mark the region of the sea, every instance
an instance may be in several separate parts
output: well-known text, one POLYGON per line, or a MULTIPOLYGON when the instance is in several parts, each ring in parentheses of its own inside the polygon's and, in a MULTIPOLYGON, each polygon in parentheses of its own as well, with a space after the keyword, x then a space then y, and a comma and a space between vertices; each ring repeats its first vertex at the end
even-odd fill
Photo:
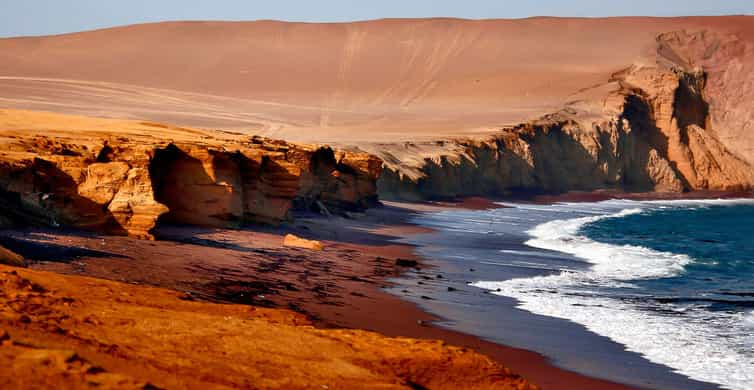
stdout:
POLYGON ((561 367, 599 377, 648 388, 707 388, 754 389, 754 199, 661 200, 647 201, 613 199, 604 201, 544 204, 500 203, 500 208, 479 211, 457 210, 419 214, 412 222, 432 228, 435 232, 406 240, 436 265, 430 270, 419 270, 393 288, 443 318, 440 325, 478 335, 490 340, 540 352, 561 367))

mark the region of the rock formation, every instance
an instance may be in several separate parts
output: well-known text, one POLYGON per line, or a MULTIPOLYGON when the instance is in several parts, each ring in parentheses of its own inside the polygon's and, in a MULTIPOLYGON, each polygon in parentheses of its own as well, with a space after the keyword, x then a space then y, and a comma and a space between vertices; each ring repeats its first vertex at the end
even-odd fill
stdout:
MULTIPOLYGON (((389 20, 336 24, 186 22, 139 25, 58 36, 0 39, 0 84, 4 106, 123 117, 131 116, 186 125, 209 126, 306 142, 329 142, 344 150, 363 150, 383 158, 386 170, 379 183, 382 196, 414 199, 469 195, 498 195, 517 191, 554 192, 578 190, 672 191, 750 189, 754 156, 754 16, 730 17, 488 20, 478 21, 449 19, 389 20), (175 58, 189 59, 177 70, 175 58), (196 59, 196 49, 209 54, 196 59)), ((215 172, 207 176, 166 177, 173 185, 152 189, 173 205, 165 220, 192 220, 196 223, 237 223, 245 218, 279 220, 293 196, 296 207, 352 207, 352 200, 370 191, 371 182, 350 174, 348 166, 375 173, 371 160, 327 150, 299 152, 270 144, 267 152, 303 168, 300 175, 278 160, 221 156, 223 148, 215 144, 213 151, 192 146, 195 140, 184 140, 179 153, 172 149, 154 153, 158 162, 189 170, 194 164, 215 172), (207 188, 207 198, 224 194, 205 216, 169 188, 207 188), (234 177, 235 168, 252 175, 263 165, 264 178, 257 181, 234 177), (300 176, 299 185, 270 185, 288 181, 290 176, 300 176)), ((126 205, 115 193, 112 213, 124 223, 148 226, 150 221, 128 220, 129 207, 159 207, 148 203, 126 205)), ((129 185, 138 186, 155 172, 129 171, 129 185)), ((120 188, 120 183, 104 183, 106 188, 120 188)), ((122 164, 97 169, 126 169, 122 164)))
POLYGON ((312 250, 317 251, 322 251, 324 248, 323 244, 319 241, 315 240, 309 240, 298 237, 292 234, 287 234, 284 238, 283 242, 283 246, 300 248, 312 250))
POLYGON ((606 83, 584 90, 561 111, 524 124, 502 129, 499 134, 480 140, 461 139, 420 144, 414 143, 374 145, 366 149, 384 159, 386 168, 378 184, 381 196, 407 199, 480 195, 503 195, 518 191, 555 193, 564 191, 610 189, 628 191, 678 192, 696 190, 738 191, 751 189, 754 183, 751 154, 744 143, 738 143, 729 136, 752 126, 752 109, 741 104, 754 96, 751 77, 742 74, 736 60, 753 49, 732 37, 720 37, 706 32, 690 33, 683 31, 658 35, 656 52, 653 64, 637 64, 616 73, 606 83), (738 79, 743 85, 729 85, 738 79))
POLYGON ((16 253, 0 245, 0 264, 15 266, 26 267, 26 262, 24 258, 16 253))
MULTIPOLYGON (((376 180, 380 172, 381 161, 364 153, 337 152, 328 147, 299 145, 261 138, 174 128, 180 136, 176 139, 155 137, 165 126, 146 123, 140 125, 148 135, 113 129, 111 133, 99 133, 85 130, 34 132, 34 122, 19 121, 28 125, 29 130, 7 129, 1 133, 3 149, 0 153, 0 215, 5 224, 61 225, 146 238, 152 237, 150 232, 158 222, 210 226, 236 227, 246 223, 279 223, 289 218, 292 207, 338 211, 362 210, 376 200, 376 180)), ((5 116, 26 115, 13 111, 4 111, 5 116)), ((59 123, 72 120, 64 116, 55 116, 59 123)), ((89 127, 98 120, 84 120, 89 127)))

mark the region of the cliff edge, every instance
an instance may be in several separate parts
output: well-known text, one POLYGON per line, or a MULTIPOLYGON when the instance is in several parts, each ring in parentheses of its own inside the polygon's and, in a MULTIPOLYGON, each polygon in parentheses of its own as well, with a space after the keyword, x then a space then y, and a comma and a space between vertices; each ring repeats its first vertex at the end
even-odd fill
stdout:
POLYGON ((0 116, 0 225, 21 225, 64 226, 146 238, 152 238, 151 231, 158 223, 188 224, 218 227, 236 227, 248 222, 276 224, 289 219, 291 209, 296 208, 330 213, 362 210, 376 201, 376 181, 380 173, 381 160, 367 154, 336 151, 326 146, 303 145, 230 133, 173 127, 155 123, 98 119, 25 111, 1 110, 0 116))
POLYGON ((54 36, 0 39, 0 105, 4 107, 117 118, 134 118, 195 128, 220 128, 294 142, 326 143, 342 150, 366 151, 386 161, 378 192, 383 196, 416 199, 470 195, 500 195, 518 191, 557 192, 573 190, 672 191, 751 189, 754 143, 754 16, 707 17, 531 18, 518 20, 390 19, 348 23, 234 22, 170 22, 135 25, 54 36))
POLYGON ((422 143, 374 144, 364 148, 385 161, 385 170, 379 182, 379 192, 383 197, 413 199, 478 195, 506 195, 516 191, 556 193, 577 190, 589 191, 605 189, 639 192, 730 191, 749 191, 754 184, 754 154, 750 149, 751 130, 754 125, 754 112, 748 104, 754 100, 754 80, 751 76, 754 65, 752 44, 734 35, 723 35, 704 30, 695 32, 679 31, 657 35, 654 54, 616 73, 605 82, 579 91, 561 110, 534 120, 501 129, 498 133, 485 138, 453 139, 422 143))

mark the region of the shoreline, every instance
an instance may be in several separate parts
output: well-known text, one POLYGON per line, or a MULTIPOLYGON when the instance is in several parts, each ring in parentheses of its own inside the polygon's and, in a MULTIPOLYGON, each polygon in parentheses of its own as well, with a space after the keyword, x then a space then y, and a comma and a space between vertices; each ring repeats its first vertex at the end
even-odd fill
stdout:
MULTIPOLYGON (((160 232, 162 241, 148 241, 78 232, 47 229, 25 229, 0 232, 0 242, 35 262, 30 268, 165 288, 181 292, 190 300, 248 304, 292 309, 308 316, 317 327, 363 329, 391 336, 441 340, 445 343, 478 351, 536 384, 549 389, 569 389, 575 386, 586 389, 627 389, 632 387, 586 376, 559 368, 538 353, 502 345, 468 334, 445 329, 431 323, 440 319, 411 302, 384 290, 395 285, 390 279, 401 276, 405 270, 395 268, 394 261, 399 258, 413 260, 424 264, 421 269, 430 270, 429 261, 414 253, 414 247, 391 241, 413 234, 427 233, 428 230, 406 222, 415 210, 401 209, 389 205, 370 211, 366 217, 354 220, 339 219, 334 221, 318 217, 310 218, 304 216, 288 227, 247 230, 206 229, 191 227, 167 227, 160 232), (321 255, 279 246, 282 236, 288 232, 325 241, 326 249, 321 255), (301 284, 311 286, 305 290, 301 284)), ((457 207, 456 203, 420 205, 416 207, 437 210, 457 207)), ((486 208, 494 203, 477 202, 486 208)))
MULTIPOLYGON (((654 363, 638 353, 625 351, 624 346, 575 323, 571 326, 567 321, 519 308, 519 303, 515 298, 498 297, 498 302, 485 298, 481 294, 471 293, 450 302, 451 293, 445 293, 445 285, 457 287, 464 280, 479 280, 479 275, 486 275, 487 280, 503 281, 549 274, 548 268, 510 268, 519 263, 527 264, 543 262, 542 267, 550 263, 553 271, 561 267, 583 267, 581 262, 571 263, 566 253, 553 262, 547 260, 556 256, 555 252, 538 259, 531 257, 534 252, 524 244, 527 235, 519 228, 508 227, 509 219, 527 221, 531 218, 538 220, 537 214, 525 216, 515 211, 499 210, 503 222, 488 226, 486 221, 496 214, 462 212, 420 218, 417 222, 425 226, 438 226, 439 232, 433 236, 410 241, 424 248, 422 254, 437 258, 436 262, 442 269, 453 270, 449 279, 455 283, 428 283, 431 287, 408 288, 426 294, 437 301, 414 301, 427 310, 452 319, 443 326, 462 332, 470 332, 499 343, 530 348, 551 358, 550 363, 567 370, 575 370, 588 376, 593 375, 641 387, 698 388, 717 388, 714 383, 700 381, 675 372, 673 368, 654 363), (532 337, 525 331, 529 328, 547 332, 558 331, 589 345, 588 350, 580 351, 579 341, 559 342, 557 336, 532 337), (611 369, 622 362, 644 374, 638 378, 632 378, 631 370, 611 369), (498 261, 500 251, 514 254, 498 261), (581 337, 574 328, 580 328, 582 333, 591 335, 581 337), (591 367, 583 364, 591 360, 598 363, 591 367), (488 239, 486 234, 494 234, 498 239, 488 239), (444 300, 449 302, 445 304, 433 303, 444 300), (466 272, 472 261, 474 268, 466 272), (600 359, 600 354, 604 354, 606 359, 600 359), (637 358, 648 363, 640 363, 637 358)), ((497 201, 532 205, 521 208, 527 210, 535 204, 550 205, 561 203, 597 202, 609 199, 641 200, 752 199, 751 192, 704 192, 685 194, 690 196, 669 196, 665 194, 612 194, 608 198, 604 194, 570 193, 563 196, 533 197, 523 201, 519 199, 497 199, 497 201)), ((567 209, 579 205, 563 205, 567 209)))
POLYGON ((553 195, 537 195, 525 197, 515 197, 507 199, 509 201, 540 204, 552 204, 560 202, 594 202, 623 199, 623 200, 644 201, 679 200, 727 199, 742 198, 754 198, 752 191, 695 191, 680 193, 631 193, 616 191, 599 191, 589 192, 573 191, 568 193, 553 195))
MULTIPOLYGON (((35 261, 30 268, 165 288, 184 293, 185 299, 289 309, 305 314, 316 327, 327 329, 342 328, 367 330, 390 336, 443 340, 447 344, 472 349, 485 355, 541 387, 551 389, 629 389, 635 387, 579 373, 560 366, 541 353, 511 346, 445 327, 440 322, 450 320, 433 314, 414 299, 394 292, 400 281, 413 280, 407 273, 411 269, 395 266, 398 259, 416 261, 420 268, 412 272, 416 278, 434 278, 443 271, 432 264, 433 260, 416 252, 417 246, 395 241, 435 231, 409 222, 416 213, 455 210, 485 210, 504 207, 498 199, 471 198, 462 200, 413 203, 387 202, 355 219, 336 218, 328 219, 310 214, 300 214, 294 223, 278 228, 256 227, 244 230, 212 229, 183 226, 169 226, 158 229, 159 242, 65 230, 43 229, 0 230, 0 243, 35 261), (322 254, 282 246, 282 237, 288 233, 324 241, 326 249, 322 254)), ((592 194, 572 193, 558 199, 548 197, 549 204, 560 201, 594 201, 592 194)), ((721 193, 704 193, 706 198, 722 197, 721 193)))
MULTIPOLYGON (((379 288, 376 293, 380 295, 369 310, 378 313, 390 312, 393 316, 389 322, 384 319, 377 323, 370 317, 355 316, 344 322, 331 323, 327 321, 320 322, 318 326, 331 327, 343 327, 371 330, 389 336, 442 340, 452 345, 470 348, 491 358, 535 384, 547 389, 634 389, 635 387, 585 375, 558 367, 552 363, 542 354, 525 349, 508 346, 483 339, 474 335, 445 328, 434 323, 443 319, 432 314, 418 305, 406 299, 379 288)), ((405 209, 406 217, 414 213, 457 209, 480 210, 503 207, 487 199, 475 198, 470 201, 466 199, 460 202, 437 202, 413 204, 404 203, 411 208, 405 209)), ((403 258, 417 261, 423 270, 432 269, 431 260, 418 255, 410 245, 404 245, 403 258)), ((432 232, 403 220, 404 225, 403 234, 419 234, 432 232)), ((398 205, 394 202, 385 202, 393 207, 398 205)), ((400 233, 397 229, 393 228, 393 233, 400 233)), ((402 273, 399 278, 405 277, 402 273)))

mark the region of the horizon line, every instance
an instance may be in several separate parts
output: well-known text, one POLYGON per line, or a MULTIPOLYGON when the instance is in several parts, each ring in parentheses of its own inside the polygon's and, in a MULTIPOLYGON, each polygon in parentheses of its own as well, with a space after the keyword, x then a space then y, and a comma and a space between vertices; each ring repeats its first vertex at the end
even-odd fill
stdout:
POLYGON ((744 17, 754 17, 754 14, 722 14, 720 15, 688 15, 666 16, 640 15, 596 16, 565 16, 539 15, 522 17, 478 18, 471 18, 448 16, 408 17, 386 17, 370 19, 360 19, 345 21, 306 21, 279 19, 169 19, 121 24, 50 34, 33 34, 4 36, 0 34, 0 39, 43 38, 110 30, 138 26, 157 24, 184 23, 256 23, 265 22, 295 24, 329 25, 352 24, 386 21, 410 21, 433 20, 450 20, 476 22, 491 21, 523 21, 533 19, 560 19, 583 20, 614 19, 630 19, 634 18, 653 19, 709 18, 744 17))

